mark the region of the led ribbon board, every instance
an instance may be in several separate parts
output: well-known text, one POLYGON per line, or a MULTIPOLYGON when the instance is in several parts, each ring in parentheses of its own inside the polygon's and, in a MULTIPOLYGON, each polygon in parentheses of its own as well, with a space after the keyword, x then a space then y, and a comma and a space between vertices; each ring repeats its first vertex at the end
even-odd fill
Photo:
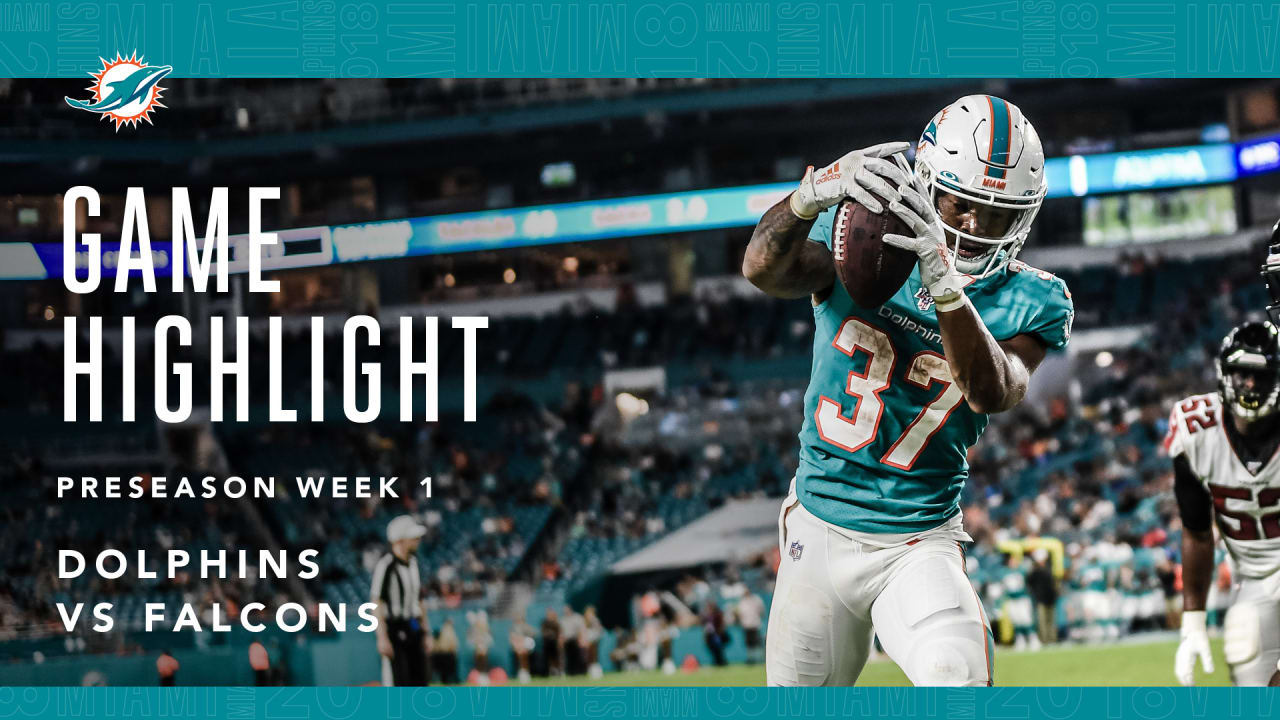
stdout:
POLYGON ((1224 143, 1094 155, 1050 159, 1046 163, 1046 173, 1049 186, 1048 197, 1083 196, 1097 194, 1229 182, 1238 178, 1234 145, 1224 143))
MULTIPOLYGON (((792 182, 757 185, 414 218, 356 224, 277 231, 281 243, 267 249, 263 269, 297 268, 360 261, 511 248, 753 225, 766 210, 794 188, 792 182)), ((1273 139, 1232 145, 1227 143, 1047 159, 1046 172, 1050 198, 1229 182, 1242 175, 1280 169, 1280 145, 1273 139)), ((62 243, 0 243, 0 279, 28 280, 61 277, 62 243)), ((152 252, 157 275, 167 275, 172 242, 152 241, 152 252)), ((102 242, 103 276, 114 276, 120 243, 102 242)), ((231 238, 232 272, 245 272, 248 266, 241 250, 247 244, 243 235, 231 238)), ((86 258, 76 264, 85 267, 86 258)))
POLYGON ((1280 136, 1273 136, 1239 143, 1236 146, 1236 160, 1238 172, 1241 177, 1274 171, 1280 168, 1280 136))

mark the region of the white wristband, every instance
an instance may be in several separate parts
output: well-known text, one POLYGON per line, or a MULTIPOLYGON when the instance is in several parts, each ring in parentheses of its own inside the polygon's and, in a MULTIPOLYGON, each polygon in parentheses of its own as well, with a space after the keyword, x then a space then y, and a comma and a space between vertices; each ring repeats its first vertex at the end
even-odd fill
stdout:
POLYGON ((800 190, 796 190, 789 197, 789 206, 793 214, 799 219, 807 221, 816 219, 821 211, 820 209, 809 214, 802 211, 797 205, 798 202, 803 203, 799 196, 800 190))
POLYGON ((1181 633, 1183 637, 1190 633, 1203 634, 1207 632, 1206 627, 1206 611, 1201 610, 1199 611, 1184 611, 1182 614, 1181 629, 1181 633))
POLYGON ((968 297, 962 290, 953 295, 940 298, 934 298, 936 312, 950 312, 958 309, 964 306, 968 303, 968 297))

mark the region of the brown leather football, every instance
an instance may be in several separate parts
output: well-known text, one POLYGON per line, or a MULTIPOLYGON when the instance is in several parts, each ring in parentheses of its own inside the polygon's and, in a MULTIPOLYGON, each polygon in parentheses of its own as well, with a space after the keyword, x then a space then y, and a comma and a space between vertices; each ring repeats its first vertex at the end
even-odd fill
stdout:
POLYGON ((917 261, 916 255, 910 251, 884 244, 881 238, 886 234, 911 235, 911 231, 904 222, 887 210, 876 214, 851 199, 845 199, 837 207, 832 227, 832 254, 837 276, 855 303, 865 308, 877 308, 889 300, 905 283, 917 261))

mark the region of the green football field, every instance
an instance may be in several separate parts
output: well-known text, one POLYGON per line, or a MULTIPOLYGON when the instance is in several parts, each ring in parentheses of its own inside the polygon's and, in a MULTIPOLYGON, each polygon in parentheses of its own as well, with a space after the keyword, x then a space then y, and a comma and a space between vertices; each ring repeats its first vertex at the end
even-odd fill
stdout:
MULTIPOLYGON (((1162 640, 1158 642, 1129 642, 1121 644, 1086 646, 1059 646, 1035 652, 1019 652, 998 648, 995 663, 995 683, 1002 686, 1099 686, 1103 685, 1144 686, 1177 685, 1173 673, 1173 661, 1177 641, 1162 640)), ((704 668, 691 672, 679 671, 673 675, 652 672, 607 673, 602 679, 593 681, 586 678, 534 679, 532 685, 693 686, 723 686, 764 685, 765 679, 764 666, 731 666, 724 668, 704 668)), ((858 685, 877 686, 898 686, 909 685, 905 676, 893 662, 884 659, 869 661, 858 685)), ((1220 641, 1213 639, 1215 673, 1207 678, 1197 669, 1198 685, 1221 686, 1230 685, 1220 641)))

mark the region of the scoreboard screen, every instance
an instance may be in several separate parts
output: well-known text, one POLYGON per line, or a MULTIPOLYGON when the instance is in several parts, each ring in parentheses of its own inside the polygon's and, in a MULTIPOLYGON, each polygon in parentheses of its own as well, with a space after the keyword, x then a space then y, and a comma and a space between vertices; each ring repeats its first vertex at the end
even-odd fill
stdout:
POLYGON ((1084 243, 1091 246, 1113 246, 1205 238, 1233 233, 1238 229, 1234 189, 1228 185, 1087 197, 1084 200, 1084 243))

